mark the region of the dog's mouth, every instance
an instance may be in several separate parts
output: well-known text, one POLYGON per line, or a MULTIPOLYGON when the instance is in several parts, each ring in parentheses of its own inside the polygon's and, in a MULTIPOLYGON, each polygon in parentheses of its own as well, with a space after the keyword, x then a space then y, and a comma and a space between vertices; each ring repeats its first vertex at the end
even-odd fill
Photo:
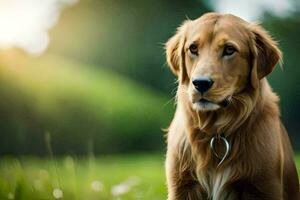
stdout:
POLYGON ((193 107, 195 110, 202 111, 211 111, 216 110, 220 108, 224 108, 228 106, 231 102, 231 96, 228 96, 223 100, 219 102, 215 102, 211 100, 204 98, 202 98, 195 102, 193 102, 193 107))

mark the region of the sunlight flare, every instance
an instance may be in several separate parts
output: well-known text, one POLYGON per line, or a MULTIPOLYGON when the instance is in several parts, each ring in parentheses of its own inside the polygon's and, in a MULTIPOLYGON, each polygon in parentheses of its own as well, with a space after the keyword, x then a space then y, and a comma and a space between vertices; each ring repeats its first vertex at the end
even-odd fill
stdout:
POLYGON ((45 51, 49 43, 49 39, 48 30, 54 26, 57 22, 59 18, 60 13, 63 8, 68 5, 72 5, 78 1, 76 0, 9 0, 0 0, 0 48, 3 49, 15 47, 20 48, 24 50, 28 53, 34 55, 39 55, 45 51))

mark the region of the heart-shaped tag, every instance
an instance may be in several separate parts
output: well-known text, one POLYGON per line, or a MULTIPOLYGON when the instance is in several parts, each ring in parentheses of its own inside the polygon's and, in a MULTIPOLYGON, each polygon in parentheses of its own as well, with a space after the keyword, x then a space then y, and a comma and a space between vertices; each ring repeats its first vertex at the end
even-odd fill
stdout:
POLYGON ((217 158, 221 160, 218 165, 218 167, 222 164, 229 154, 230 150, 230 145, 226 138, 222 136, 215 136, 211 138, 210 143, 210 147, 213 153, 217 158), (219 155, 215 149, 216 143, 217 142, 218 142, 221 141, 225 146, 225 154, 222 156, 219 155))

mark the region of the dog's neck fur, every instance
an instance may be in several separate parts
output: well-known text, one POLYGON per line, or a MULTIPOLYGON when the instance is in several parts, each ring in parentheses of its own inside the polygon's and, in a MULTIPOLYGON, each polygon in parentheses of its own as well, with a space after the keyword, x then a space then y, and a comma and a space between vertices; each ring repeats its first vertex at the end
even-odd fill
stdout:
MULTIPOLYGON (((250 87, 232 97, 232 102, 228 107, 220 109, 216 111, 202 112, 198 112, 192 109, 192 105, 187 98, 187 95, 181 92, 178 92, 178 100, 183 104, 177 106, 185 106, 183 109, 185 114, 184 121, 191 147, 192 147, 192 154, 195 155, 195 159, 200 156, 202 161, 200 167, 208 167, 211 163, 211 151, 209 147, 209 141, 215 134, 223 134, 232 141, 234 138, 239 137, 239 134, 246 134, 250 131, 252 126, 259 120, 260 116, 265 114, 270 110, 275 110, 276 112, 271 114, 274 116, 279 116, 279 112, 277 104, 278 100, 277 94, 273 93, 266 79, 265 78, 260 81, 260 85, 255 89, 250 87), (267 109, 271 107, 276 109, 267 109), (270 102, 267 104, 263 103, 265 102, 270 102), (265 99, 270 98, 272 99, 265 99)), ((239 151, 238 146, 242 144, 233 144, 231 154, 227 160, 227 161, 234 157, 236 157, 239 151)))

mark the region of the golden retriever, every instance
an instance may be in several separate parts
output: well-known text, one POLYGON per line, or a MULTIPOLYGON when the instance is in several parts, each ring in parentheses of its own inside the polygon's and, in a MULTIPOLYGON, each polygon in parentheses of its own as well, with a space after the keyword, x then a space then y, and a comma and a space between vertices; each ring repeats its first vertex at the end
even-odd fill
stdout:
POLYGON ((247 22, 233 15, 227 14, 208 13, 195 20, 187 20, 179 27, 177 32, 166 44, 166 55, 168 64, 173 73, 178 77, 177 104, 175 115, 168 130, 166 166, 166 173, 168 189, 168 200, 300 200, 299 182, 289 138, 281 122, 278 104, 279 99, 273 91, 265 77, 270 74, 277 63, 281 61, 282 55, 276 43, 264 29, 259 25, 247 22))

